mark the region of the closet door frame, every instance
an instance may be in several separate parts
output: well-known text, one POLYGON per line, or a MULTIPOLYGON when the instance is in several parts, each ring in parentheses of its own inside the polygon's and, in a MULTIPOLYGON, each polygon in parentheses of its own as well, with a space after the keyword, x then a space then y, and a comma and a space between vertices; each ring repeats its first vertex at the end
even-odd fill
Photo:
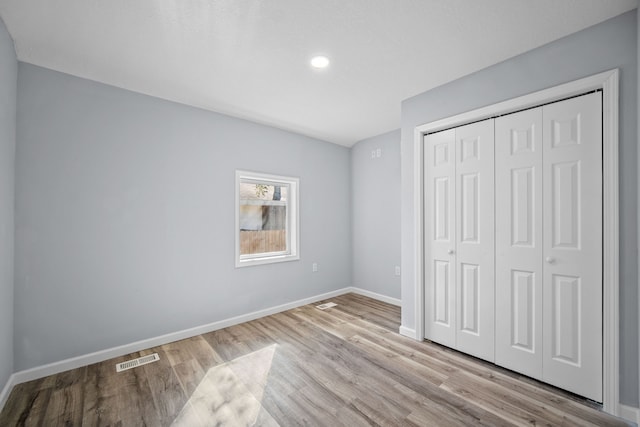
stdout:
MULTIPOLYGON (((415 269, 414 280, 415 322, 412 337, 420 341, 424 339, 425 316, 424 297, 425 282, 424 255, 424 234, 423 141, 426 134, 482 120, 564 99, 596 90, 603 91, 603 224, 603 394, 603 410, 614 415, 620 415, 619 392, 619 202, 618 136, 619 116, 618 105, 619 96, 618 92, 619 70, 614 69, 608 71, 478 109, 419 126, 414 129, 414 225, 416 233, 415 246, 413 253, 415 269)), ((407 335, 407 329, 401 328, 400 333, 407 335)))

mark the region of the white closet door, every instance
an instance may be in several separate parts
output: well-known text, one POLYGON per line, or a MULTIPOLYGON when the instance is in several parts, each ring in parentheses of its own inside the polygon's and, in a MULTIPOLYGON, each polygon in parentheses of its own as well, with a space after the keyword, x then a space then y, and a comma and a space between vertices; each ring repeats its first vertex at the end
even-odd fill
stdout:
POLYGON ((537 379, 542 379, 542 282, 543 278, 542 215, 542 107, 500 117, 495 120, 496 145, 496 270, 496 363, 537 379))
POLYGON ((543 381, 598 401, 602 402, 602 175, 601 146, 602 130, 601 93, 597 92, 543 107, 543 154, 544 234, 543 238, 544 266, 543 306, 544 310, 543 335, 543 381))
POLYGON ((455 156, 454 148, 455 130, 452 129, 425 136, 424 155, 424 178, 425 204, 424 208, 425 256, 425 338, 455 348, 455 300, 456 296, 455 285, 456 280, 455 269, 455 156))
POLYGON ((494 120, 486 120, 456 128, 455 133, 456 165, 455 169, 456 189, 456 298, 456 346, 459 350, 489 361, 493 362, 495 352, 494 333, 495 303, 494 248, 494 120))

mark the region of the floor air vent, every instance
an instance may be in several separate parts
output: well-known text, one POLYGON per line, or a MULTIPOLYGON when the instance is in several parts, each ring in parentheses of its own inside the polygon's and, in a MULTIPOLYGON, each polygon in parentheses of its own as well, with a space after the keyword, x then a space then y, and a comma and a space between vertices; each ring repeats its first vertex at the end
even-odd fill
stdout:
POLYGON ((156 353, 144 356, 131 360, 124 362, 116 364, 116 371, 119 372, 134 368, 140 366, 154 362, 159 360, 159 355, 156 353))
POLYGON ((329 303, 326 303, 316 306, 317 309, 323 310, 337 306, 337 304, 332 302, 327 302, 329 303))

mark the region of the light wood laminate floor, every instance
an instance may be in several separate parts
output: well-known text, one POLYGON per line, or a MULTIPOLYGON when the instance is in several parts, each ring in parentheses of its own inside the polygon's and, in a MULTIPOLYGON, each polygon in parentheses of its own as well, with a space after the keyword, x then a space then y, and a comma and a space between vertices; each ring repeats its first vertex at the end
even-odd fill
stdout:
POLYGON ((476 426, 539 425, 614 426, 627 424, 598 410, 596 405, 564 392, 429 342, 420 343, 398 335, 400 308, 358 295, 350 294, 330 299, 339 306, 323 311, 309 305, 253 321, 19 385, 14 388, 0 416, 0 426, 242 426, 246 425, 275 426, 309 425, 318 426, 476 426), (159 353, 160 361, 119 373, 115 369, 116 363, 155 352, 159 353))

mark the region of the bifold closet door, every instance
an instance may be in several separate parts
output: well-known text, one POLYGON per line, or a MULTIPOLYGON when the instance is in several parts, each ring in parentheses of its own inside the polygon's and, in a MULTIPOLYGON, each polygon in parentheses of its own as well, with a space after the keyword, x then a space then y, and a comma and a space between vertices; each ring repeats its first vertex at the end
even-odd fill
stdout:
POLYGON ((459 350, 483 359, 493 362, 495 351, 494 337, 495 333, 495 276, 494 253, 495 249, 494 208, 494 120, 486 120, 456 128, 456 241, 456 287, 457 299, 456 312, 457 316, 456 345, 459 350))
POLYGON ((599 92, 496 118, 496 286, 496 363, 503 366, 597 401, 602 401, 602 125, 601 94, 599 92))
POLYGON ((455 154, 454 150, 455 130, 453 129, 424 136, 424 190, 425 276, 425 337, 431 340, 453 348, 456 344, 456 320, 455 309, 456 303, 455 223, 455 154))
POLYGON ((543 287, 543 380, 549 383, 597 401, 602 402, 602 92, 598 92, 543 106, 543 192, 544 196, 543 233, 544 270, 543 287))
POLYGON ((428 135, 424 139, 425 191, 425 334, 426 338, 490 361, 494 360, 494 174, 494 143, 493 120, 487 120, 457 128, 428 135))
POLYGON ((500 117, 495 120, 496 143, 495 147, 496 161, 495 175, 496 183, 496 272, 496 363, 534 378, 542 380, 542 343, 543 323, 542 319, 543 273, 542 188, 543 179, 542 108, 536 108, 500 117))

